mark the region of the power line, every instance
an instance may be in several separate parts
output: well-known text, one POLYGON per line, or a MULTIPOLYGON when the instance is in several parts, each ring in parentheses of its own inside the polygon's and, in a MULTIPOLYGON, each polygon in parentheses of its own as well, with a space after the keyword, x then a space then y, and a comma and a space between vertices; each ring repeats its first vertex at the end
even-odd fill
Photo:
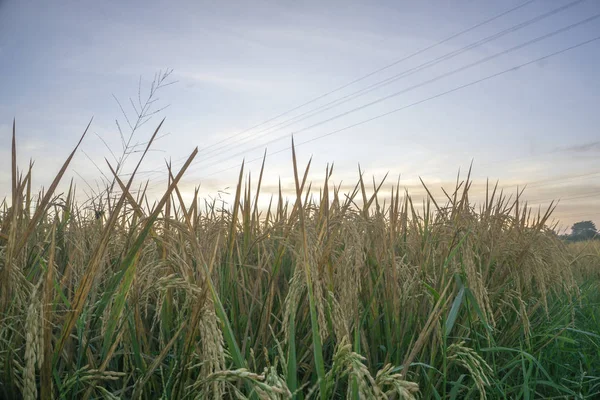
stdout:
MULTIPOLYGON (((305 106, 346 88, 354 84, 362 81, 366 79, 425 52, 439 46, 460 36, 517 10, 531 3, 536 0, 529 0, 471 27, 454 34, 434 44, 421 49, 391 63, 377 69, 369 73, 340 86, 326 93, 316 97, 306 102, 257 125, 251 128, 246 129, 246 131, 254 129, 299 109, 305 106)), ((237 136, 238 135, 232 135, 213 145, 207 146, 203 150, 210 148, 224 141, 229 140, 237 136)))
MULTIPOLYGON (((254 133, 250 133, 239 139, 243 142, 237 142, 225 151, 230 151, 244 145, 245 141, 250 140, 255 140, 307 119, 345 103, 418 72, 436 65, 482 45, 490 42, 508 34, 519 30, 549 17, 564 11, 580 3, 585 0, 577 0, 535 17, 472 43, 457 50, 453 51, 409 69, 377 82, 357 91, 351 93, 322 105, 311 109, 300 114, 273 125, 254 133)), ((223 145, 204 154, 202 161, 203 163, 219 154, 206 157, 209 154, 214 153, 227 148, 229 145, 223 145)))
MULTIPOLYGON (((583 213, 579 214, 569 214, 561 215, 561 218, 576 218, 583 217, 600 216, 600 213, 583 213)), ((560 214, 559 212, 558 214, 560 214)))
POLYGON ((575 179, 586 177, 594 176, 596 175, 600 175, 600 171, 595 171, 589 173, 573 175, 563 175, 555 178, 551 178, 547 179, 528 182, 521 184, 516 184, 508 186, 503 186, 502 189, 505 189, 518 187, 527 188, 525 189, 547 186, 548 183, 552 183, 564 181, 571 181, 575 179))
MULTIPOLYGON (((496 58, 548 38, 564 32, 599 18, 600 14, 596 14, 583 20, 530 40, 521 44, 466 65, 404 89, 339 114, 296 131, 294 134, 301 133, 366 108, 420 87, 427 85, 449 76, 489 61, 496 58)), ((244 154, 248 152, 263 148, 267 145, 279 141, 289 135, 284 135, 271 140, 265 143, 228 157, 222 159, 216 162, 217 164, 221 162, 244 154)), ((366 120, 368 122, 398 111, 398 109, 366 120)), ((474 82, 477 83, 489 79, 489 76, 474 82)), ((197 165, 204 160, 199 160, 191 165, 197 165)), ((351 126, 351 127, 360 125, 366 122, 360 122, 351 126)), ((349 128, 343 128, 340 130, 334 131, 335 133, 349 128)), ((511 70, 519 68, 522 66, 512 67, 511 70)), ((500 74, 510 71, 506 70, 500 74)), ((320 135, 318 138, 325 137, 320 135)), ((167 181, 162 179, 160 182, 167 181)))
MULTIPOLYGON (((315 141, 347 130, 387 116, 427 102, 461 90, 473 86, 482 82, 496 78, 505 74, 567 52, 594 42, 600 40, 600 35, 593 38, 562 49, 546 55, 501 71, 462 85, 457 86, 451 89, 412 103, 358 122, 329 132, 301 142, 295 143, 296 148, 315 141)), ((242 164, 237 165, 223 169, 213 173, 205 175, 205 177, 212 176, 222 173, 235 168, 240 168, 242 164)), ((278 154, 287 151, 291 150, 291 146, 271 153, 270 155, 278 154)), ((264 157, 259 157, 244 162, 247 164, 262 160, 264 157)))
MULTIPOLYGON (((427 46, 404 57, 357 78, 349 82, 311 99, 299 105, 285 111, 258 124, 232 135, 204 148, 200 149, 199 153, 230 140, 240 135, 262 126, 315 102, 375 75, 401 63, 448 42, 458 37, 496 20, 502 17, 520 9, 535 1, 536 0, 529 0, 487 19, 470 27, 453 34, 429 46, 427 46)), ((175 161, 180 162, 188 157, 183 157, 175 161)))
POLYGON ((566 197, 560 198, 549 198, 542 200, 534 200, 528 201, 528 203, 533 204, 540 204, 547 203, 553 201, 571 200, 582 199, 593 198, 595 197, 600 199, 600 191, 596 191, 588 193, 585 194, 566 197))

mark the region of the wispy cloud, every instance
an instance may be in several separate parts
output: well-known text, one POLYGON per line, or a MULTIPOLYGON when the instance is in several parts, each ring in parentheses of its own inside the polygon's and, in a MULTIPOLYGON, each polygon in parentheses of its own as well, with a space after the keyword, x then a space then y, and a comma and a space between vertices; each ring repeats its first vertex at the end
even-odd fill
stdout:
POLYGON ((272 86, 273 82, 259 79, 249 79, 234 74, 203 72, 185 72, 177 71, 176 76, 186 85, 204 84, 205 85, 216 85, 232 91, 243 91, 256 92, 272 86))
POLYGON ((592 142, 562 147, 557 147, 556 151, 571 153, 579 153, 596 152, 600 151, 600 141, 596 141, 592 142))

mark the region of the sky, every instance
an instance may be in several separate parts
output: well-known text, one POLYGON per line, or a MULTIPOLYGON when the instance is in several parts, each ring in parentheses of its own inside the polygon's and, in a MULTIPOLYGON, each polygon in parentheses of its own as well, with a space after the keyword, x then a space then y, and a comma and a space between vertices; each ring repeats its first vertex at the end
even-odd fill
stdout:
MULTIPOLYGON (((127 138, 130 132, 125 116, 134 121, 139 102, 144 103, 158 71, 173 70, 153 98, 152 109, 160 111, 133 134, 132 145, 146 142, 164 117, 159 137, 142 165, 138 180, 149 179, 151 192, 157 196, 167 186, 165 159, 178 170, 196 146, 200 150, 180 185, 188 198, 198 184, 204 197, 233 192, 243 159, 255 183, 265 148, 268 154, 262 193, 275 192, 280 178, 285 192, 293 196, 293 172, 290 147, 293 134, 301 166, 312 157, 310 177, 316 189, 323 180, 327 164, 335 163, 333 181, 350 191, 359 177, 358 164, 368 179, 380 180, 389 172, 386 191, 398 180, 416 197, 424 195, 419 176, 437 197, 442 195, 441 187, 452 190, 459 170, 463 178, 473 162, 471 199, 482 199, 487 178, 511 194, 526 185, 524 196, 532 206, 547 207, 552 199, 561 199, 554 216, 564 228, 579 220, 600 220, 600 45, 600 26, 600 1, 405 1, 167 1, 60 1, 0 0, 0 200, 10 192, 10 145, 13 117, 16 121, 18 164, 22 171, 34 159, 34 186, 48 186, 93 116, 92 126, 63 181, 76 180, 80 196, 90 196, 102 185, 102 173, 109 175, 105 158, 114 163, 124 151, 116 120, 127 138)), ((131 153, 121 173, 129 173, 141 153, 131 153)))

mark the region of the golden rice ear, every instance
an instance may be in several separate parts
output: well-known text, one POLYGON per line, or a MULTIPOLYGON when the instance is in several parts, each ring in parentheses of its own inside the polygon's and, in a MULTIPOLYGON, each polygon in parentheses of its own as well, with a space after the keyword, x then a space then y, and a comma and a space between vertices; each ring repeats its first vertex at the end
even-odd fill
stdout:
POLYGON ((16 146, 16 119, 13 119, 12 135, 11 156, 11 171, 12 183, 11 187, 12 191, 12 206, 17 205, 17 164, 16 157, 17 159, 16 146))

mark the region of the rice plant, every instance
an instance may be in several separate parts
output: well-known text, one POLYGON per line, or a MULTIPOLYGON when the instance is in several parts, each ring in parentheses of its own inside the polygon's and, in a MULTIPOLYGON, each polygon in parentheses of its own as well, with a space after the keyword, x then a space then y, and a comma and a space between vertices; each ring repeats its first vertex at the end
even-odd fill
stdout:
POLYGON ((485 201, 476 206, 469 198, 470 174, 445 191, 446 201, 442 204, 431 195, 419 206, 398 184, 374 183, 371 188, 360 173, 354 190, 347 194, 330 182, 334 170, 328 166, 317 196, 309 179, 310 162, 302 171, 293 152, 290 171, 294 178, 295 198, 290 202, 279 191, 265 210, 257 206, 263 172, 254 187, 241 168, 234 201, 227 210, 196 196, 190 204, 184 203, 178 184, 198 150, 193 151, 179 172, 169 169, 170 185, 157 202, 151 204, 146 193, 131 191, 136 173, 161 126, 157 128, 128 180, 110 163, 114 188, 103 193, 103 214, 79 205, 74 184, 65 195, 55 193, 79 144, 44 192, 31 193, 33 166, 19 174, 16 163, 16 132, 13 124, 11 197, 0 205, 0 397, 10 399, 141 399, 246 399, 461 399, 598 398, 600 391, 600 249, 597 242, 566 244, 549 227, 552 205, 543 213, 533 211, 516 196, 512 197, 489 186, 485 201))

